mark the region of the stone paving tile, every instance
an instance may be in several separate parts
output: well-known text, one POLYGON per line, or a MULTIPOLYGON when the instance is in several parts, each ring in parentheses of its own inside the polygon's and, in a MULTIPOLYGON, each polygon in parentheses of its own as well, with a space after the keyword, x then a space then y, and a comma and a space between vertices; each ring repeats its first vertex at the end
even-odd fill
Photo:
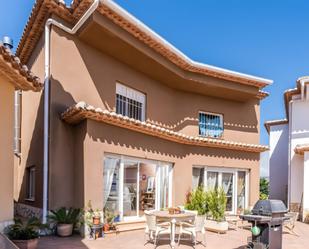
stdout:
MULTIPOLYGON (((154 248, 153 244, 148 244, 144 246, 144 232, 140 230, 138 231, 127 232, 117 235, 110 235, 102 239, 94 240, 83 239, 79 236, 75 236, 67 238, 61 238, 52 236, 46 237, 40 239, 38 249, 132 249, 150 249, 154 248)), ((248 238, 250 234, 249 230, 238 229, 237 231, 233 230, 228 231, 226 234, 218 234, 210 232, 207 232, 206 237, 206 249, 244 249, 248 238)), ((302 249, 309 248, 309 225, 298 222, 295 231, 299 236, 292 235, 285 232, 283 236, 283 249, 302 249)), ((161 249, 171 249, 167 242, 163 242, 156 248, 161 249)), ((184 249, 193 247, 187 242, 183 242, 180 246, 175 248, 184 249)), ((199 245, 195 248, 204 248, 203 245, 199 245)))

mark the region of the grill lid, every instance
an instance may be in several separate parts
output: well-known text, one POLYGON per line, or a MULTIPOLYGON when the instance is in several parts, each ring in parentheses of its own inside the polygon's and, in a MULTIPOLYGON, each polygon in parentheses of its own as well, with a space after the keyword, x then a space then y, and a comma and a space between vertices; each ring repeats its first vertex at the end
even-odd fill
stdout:
POLYGON ((257 202, 252 210, 252 214, 256 215, 260 215, 271 216, 275 214, 283 214, 288 212, 288 211, 284 203, 280 200, 259 200, 257 202))

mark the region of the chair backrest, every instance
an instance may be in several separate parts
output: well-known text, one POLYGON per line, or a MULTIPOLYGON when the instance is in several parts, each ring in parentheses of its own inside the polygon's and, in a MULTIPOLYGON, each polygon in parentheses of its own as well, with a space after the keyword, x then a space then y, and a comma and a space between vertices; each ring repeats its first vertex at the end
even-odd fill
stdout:
POLYGON ((288 215, 290 218, 288 221, 289 221, 293 226, 298 219, 299 215, 299 213, 297 212, 289 212, 288 215))
POLYGON ((148 212, 145 212, 146 224, 150 232, 151 231, 156 231, 156 216, 155 216, 152 214, 148 212))
POLYGON ((198 231, 202 231, 204 229, 205 225, 206 218, 205 215, 197 215, 195 218, 194 225, 195 223, 195 230, 198 231))
POLYGON ((157 210, 154 209, 150 209, 148 210, 144 210, 144 214, 151 214, 157 210))
POLYGON ((198 211, 194 210, 184 210, 185 213, 189 213, 192 214, 192 218, 187 220, 189 221, 187 222, 193 223, 194 222, 197 215, 198 215, 198 211))

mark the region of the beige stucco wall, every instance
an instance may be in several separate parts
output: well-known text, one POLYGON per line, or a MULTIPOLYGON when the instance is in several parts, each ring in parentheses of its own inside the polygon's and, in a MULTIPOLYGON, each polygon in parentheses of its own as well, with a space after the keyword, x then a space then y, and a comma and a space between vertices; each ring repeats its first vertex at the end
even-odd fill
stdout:
POLYGON ((0 233, 3 225, 7 221, 11 221, 13 218, 13 189, 14 181, 13 183, 14 165, 13 141, 14 101, 14 88, 12 84, 8 83, 8 80, 0 77, 0 142, 0 184, 0 233))
POLYGON ((114 153, 122 155, 154 160, 170 162, 174 164, 173 177, 173 205, 180 205, 184 203, 186 192, 192 188, 192 167, 197 165, 245 169, 249 170, 250 183, 249 190, 249 206, 253 206, 259 195, 259 156, 254 153, 237 152, 229 150, 214 149, 210 148, 182 145, 157 138, 141 134, 121 128, 92 121, 86 121, 81 124, 82 125, 85 139, 81 142, 84 147, 83 152, 83 160, 84 164, 83 169, 83 178, 84 184, 75 189, 77 193, 83 193, 77 205, 85 205, 90 199, 94 206, 102 208, 103 200, 103 164, 104 154, 114 153))
MULTIPOLYGON (((197 119, 199 110, 224 114, 225 131, 223 136, 227 140, 259 144, 259 100, 253 98, 245 102, 228 100, 177 90, 169 87, 165 84, 149 77, 145 74, 89 46, 83 42, 64 33, 52 30, 51 57, 51 135, 50 171, 49 178, 50 182, 49 199, 50 208, 75 205, 82 206, 91 198, 94 206, 103 205, 101 201, 103 188, 102 175, 103 154, 107 152, 120 153, 138 157, 175 162, 174 184, 181 194, 174 194, 175 204, 183 202, 183 194, 190 187, 192 174, 192 164, 211 166, 246 168, 251 169, 250 201, 251 205, 258 197, 259 163, 259 155, 252 153, 244 153, 214 149, 184 146, 139 134, 113 127, 106 129, 105 125, 97 125, 94 133, 93 124, 86 128, 84 123, 74 127, 65 124, 58 116, 67 108, 79 101, 84 101, 94 106, 111 110, 115 110, 115 82, 119 81, 147 94, 147 106, 146 115, 148 120, 172 127, 179 131, 191 135, 198 135, 197 119), (123 133, 132 135, 125 135, 126 146, 116 145, 120 133, 114 130, 119 129, 123 133), (107 142, 104 136, 115 135, 107 142), (135 139, 140 136, 140 140, 135 139)), ((23 94, 22 149, 22 157, 19 175, 19 188, 16 192, 20 201, 24 203, 24 168, 35 164, 38 168, 38 172, 42 172, 42 120, 42 95, 34 93, 23 94)), ((41 40, 29 62, 32 71, 42 79, 44 66, 43 59, 43 40, 41 40)), ((30 204, 40 207, 42 194, 39 181, 37 183, 36 201, 30 204)), ((40 174, 36 176, 40 179, 40 174)))

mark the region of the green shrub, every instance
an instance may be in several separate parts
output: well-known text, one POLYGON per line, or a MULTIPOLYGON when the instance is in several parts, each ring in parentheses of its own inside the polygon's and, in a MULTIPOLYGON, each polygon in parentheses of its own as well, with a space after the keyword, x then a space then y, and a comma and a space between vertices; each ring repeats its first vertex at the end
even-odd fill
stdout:
POLYGON ((42 225, 40 221, 36 217, 32 217, 26 222, 22 222, 21 219, 15 219, 15 224, 11 225, 6 228, 6 233, 10 240, 29 240, 34 239, 39 237, 38 229, 42 227, 42 225))
POLYGON ((267 200, 268 199, 268 195, 267 195, 264 193, 260 193, 260 198, 259 196, 260 200, 267 200))
POLYGON ((207 205, 211 216, 214 220, 219 222, 224 220, 226 207, 227 200, 226 195, 223 189, 221 188, 217 188, 219 189, 215 189, 207 191, 206 194, 207 205))
POLYGON ((260 181, 260 199, 263 200, 268 199, 269 195, 269 181, 265 178, 261 178, 260 181))
POLYGON ((81 210, 77 208, 78 209, 73 208, 65 209, 67 208, 63 207, 56 210, 51 210, 51 212, 52 214, 47 217, 50 219, 48 220, 57 224, 73 224, 73 226, 74 228, 79 220, 79 218, 81 211, 81 210))
POLYGON ((197 189, 192 191, 188 193, 186 200, 185 209, 190 210, 194 210, 198 212, 198 215, 206 215, 208 212, 207 200, 206 199, 207 197, 203 187, 198 187, 197 189))

